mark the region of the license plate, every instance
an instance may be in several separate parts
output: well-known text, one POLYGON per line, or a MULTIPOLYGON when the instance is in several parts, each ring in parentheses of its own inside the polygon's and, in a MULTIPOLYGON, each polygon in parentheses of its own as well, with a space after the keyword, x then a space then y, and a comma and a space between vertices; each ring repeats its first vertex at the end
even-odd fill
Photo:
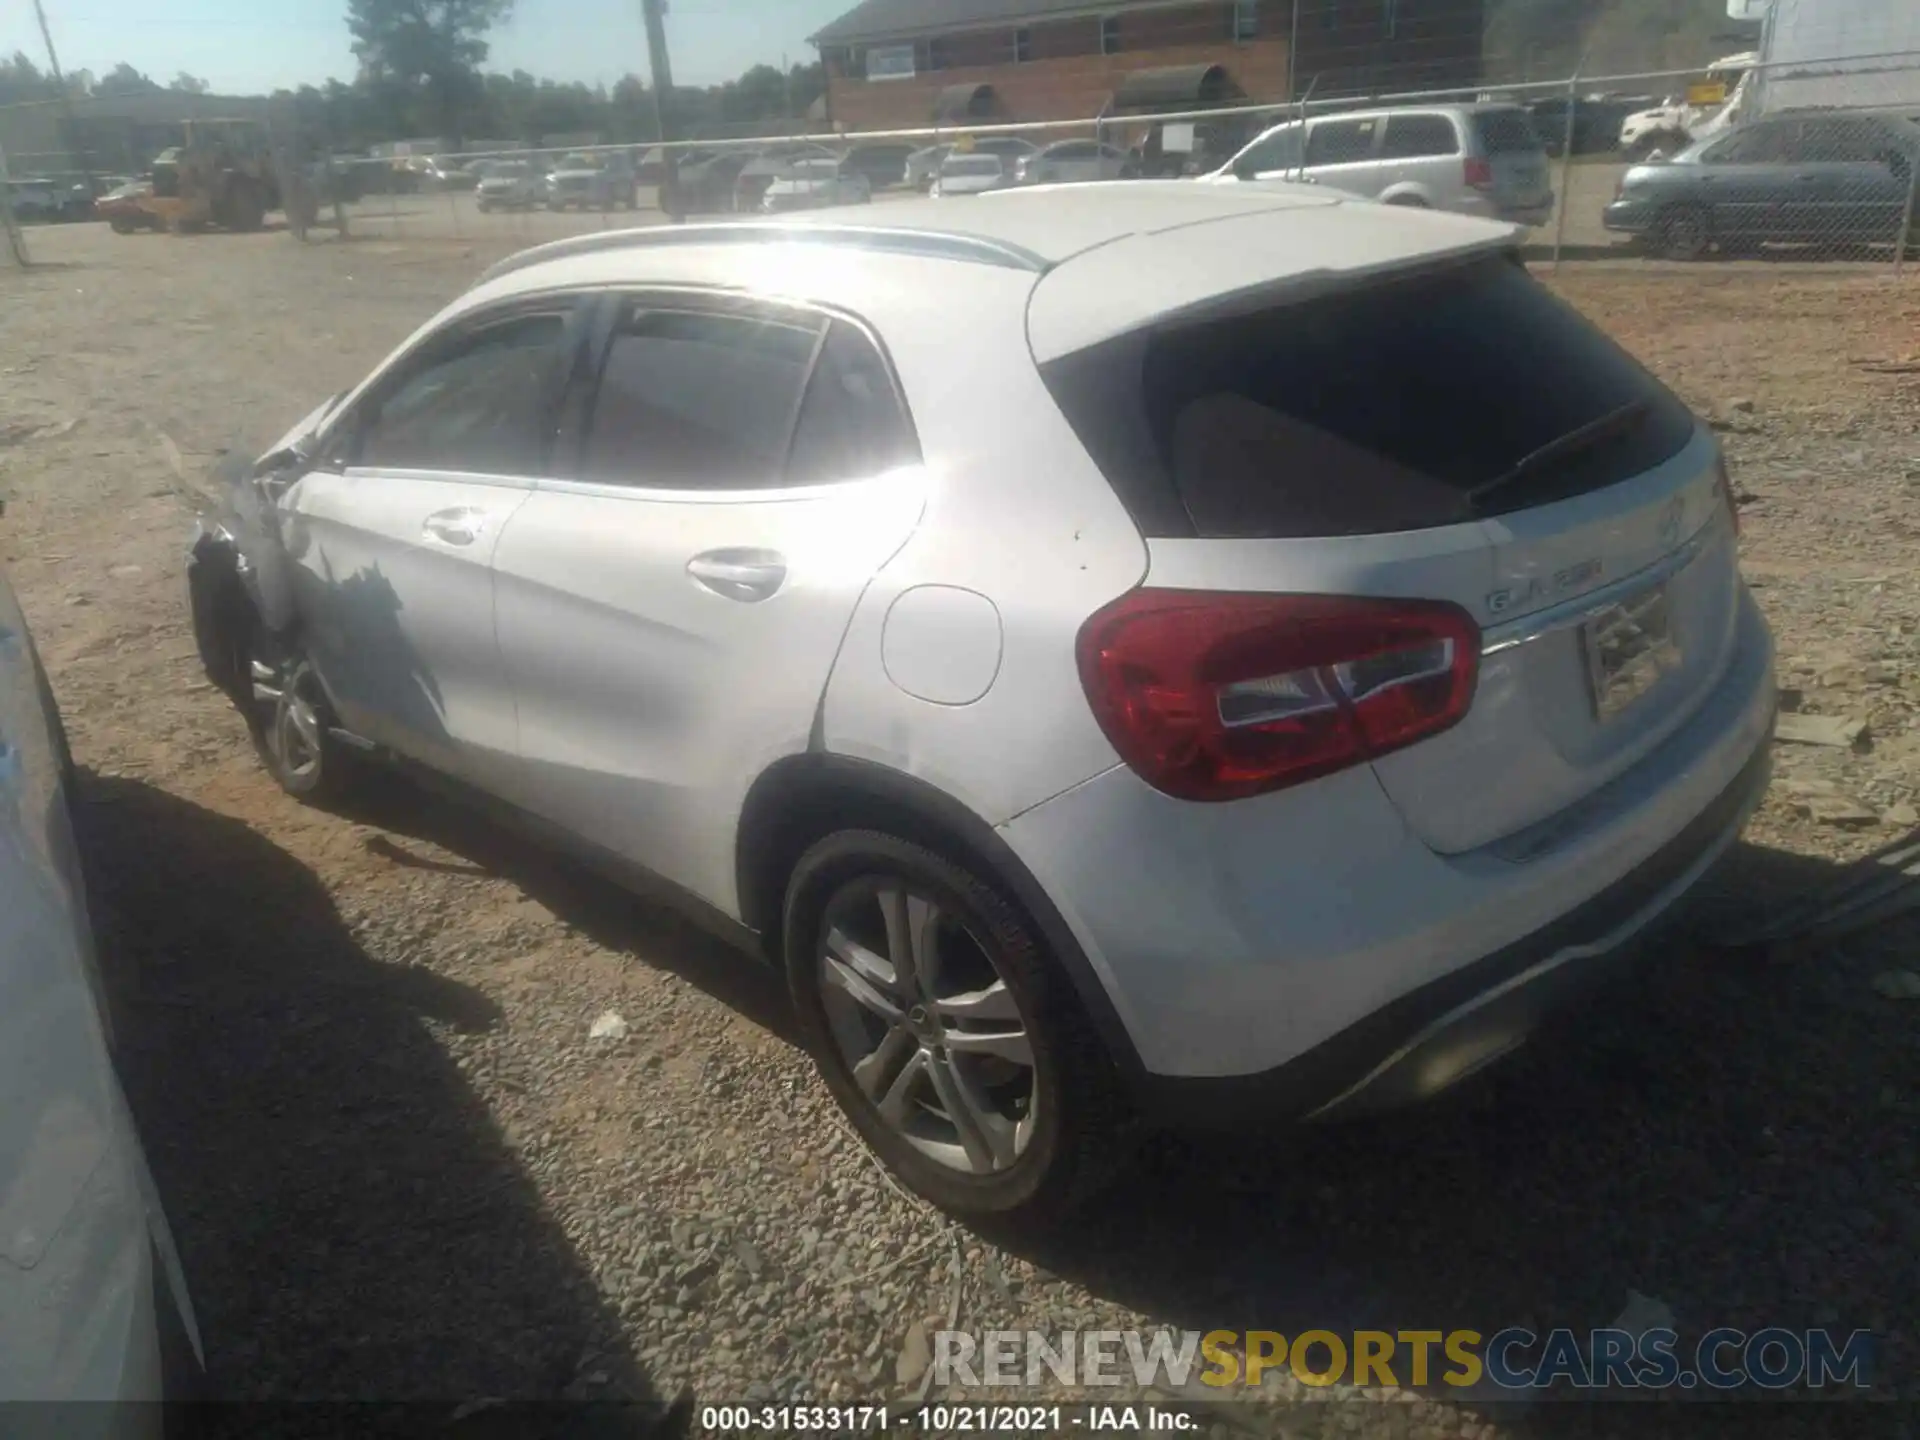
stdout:
POLYGON ((1627 710, 1658 685, 1663 676, 1681 667, 1682 653, 1673 632, 1667 585, 1661 584, 1630 598, 1606 607, 1584 621, 1580 631, 1595 716, 1604 723, 1627 710))

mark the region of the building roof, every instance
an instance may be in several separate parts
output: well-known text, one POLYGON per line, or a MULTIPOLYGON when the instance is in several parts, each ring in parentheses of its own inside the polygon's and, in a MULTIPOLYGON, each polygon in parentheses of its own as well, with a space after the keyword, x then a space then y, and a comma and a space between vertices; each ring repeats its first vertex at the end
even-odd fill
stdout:
MULTIPOLYGON (((836 44, 1009 25, 1079 14, 1093 15, 1127 9, 1152 8, 1152 3, 1110 3, 1103 6, 1096 0, 864 0, 809 38, 817 45, 836 44)), ((1156 0, 1163 7, 1169 0, 1156 0)))

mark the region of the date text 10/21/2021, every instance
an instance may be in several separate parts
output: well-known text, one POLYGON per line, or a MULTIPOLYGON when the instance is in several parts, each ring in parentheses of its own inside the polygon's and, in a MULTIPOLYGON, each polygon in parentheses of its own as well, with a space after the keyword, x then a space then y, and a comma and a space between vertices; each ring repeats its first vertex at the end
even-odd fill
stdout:
POLYGON ((1201 1430, 1206 1421, 1196 1408, 1144 1403, 1056 1405, 1022 1405, 944 1402, 902 1405, 866 1404, 707 1406, 700 1413, 701 1428, 714 1434, 882 1433, 897 1428, 914 1432, 1008 1434, 1050 1434, 1081 1430, 1093 1432, 1128 1431, 1182 1433, 1201 1430))

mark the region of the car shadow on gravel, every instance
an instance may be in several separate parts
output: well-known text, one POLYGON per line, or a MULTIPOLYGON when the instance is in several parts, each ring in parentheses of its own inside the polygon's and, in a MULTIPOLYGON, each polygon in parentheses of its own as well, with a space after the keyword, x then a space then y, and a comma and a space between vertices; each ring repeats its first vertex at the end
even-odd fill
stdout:
MULTIPOLYGON (((563 922, 604 948, 675 974, 784 1041, 801 1044, 782 978, 773 967, 755 962, 735 945, 690 920, 665 897, 635 891, 472 803, 398 771, 382 773, 378 784, 357 787, 352 797, 331 806, 340 817, 432 845, 459 857, 468 871, 506 878, 563 922)), ((447 871, 462 868, 409 850, 385 836, 368 841, 368 851, 406 868, 447 871)))
MULTIPOLYGON (((1044 1268, 1169 1324, 1200 1329, 1438 1330, 1609 1326, 1635 1291, 1671 1305, 1684 1340, 1715 1326, 1873 1329, 1883 1377, 1912 1372, 1912 1303, 1920 1285, 1920 1054, 1913 1010, 1872 991, 1876 972, 1913 963, 1920 921, 1911 915, 1839 944, 1720 951, 1682 937, 1655 949, 1631 977, 1557 1020, 1515 1056, 1426 1107, 1375 1120, 1293 1132, 1153 1143, 1135 1175, 1051 1237, 995 1236, 1044 1268)), ((1702 887, 1717 906, 1765 907, 1833 880, 1833 863, 1745 845, 1702 887)), ((1527 1426, 1558 1432, 1589 1406, 1546 1405, 1527 1426)))
MULTIPOLYGON (((435 1030, 487 1028, 500 1020, 491 1001, 454 980, 372 959, 354 940, 315 874, 247 825, 140 782, 82 774, 77 810, 127 1091, 186 1263, 208 1352, 210 1389, 216 1400, 434 1401, 401 1426, 442 1429, 461 1401, 658 1398, 585 1268, 435 1030)), ((556 1409, 519 1416, 512 1433, 643 1433, 650 1411, 556 1409)))

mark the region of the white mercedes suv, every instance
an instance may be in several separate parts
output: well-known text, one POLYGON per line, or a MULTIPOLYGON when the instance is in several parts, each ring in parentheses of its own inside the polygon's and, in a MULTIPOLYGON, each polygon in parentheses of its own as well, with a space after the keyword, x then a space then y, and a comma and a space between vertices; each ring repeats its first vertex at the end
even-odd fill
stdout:
POLYGON ((789 222, 676 227, 576 237, 499 264, 354 389, 314 412, 233 484, 226 514, 197 541, 191 582, 203 653, 286 789, 319 797, 376 757, 434 773, 635 882, 659 882, 784 970, 826 1083, 874 1148, 911 1187, 960 1213, 1055 1212, 1097 1184, 1143 1125, 1340 1114, 1430 1094, 1517 1045, 1548 998, 1636 944, 1737 834, 1764 786, 1774 698, 1769 633, 1737 573, 1734 512, 1716 441, 1667 390, 1526 274, 1509 226, 1346 201, 1314 189, 1142 182, 1002 191, 962 209, 927 200, 789 222))

